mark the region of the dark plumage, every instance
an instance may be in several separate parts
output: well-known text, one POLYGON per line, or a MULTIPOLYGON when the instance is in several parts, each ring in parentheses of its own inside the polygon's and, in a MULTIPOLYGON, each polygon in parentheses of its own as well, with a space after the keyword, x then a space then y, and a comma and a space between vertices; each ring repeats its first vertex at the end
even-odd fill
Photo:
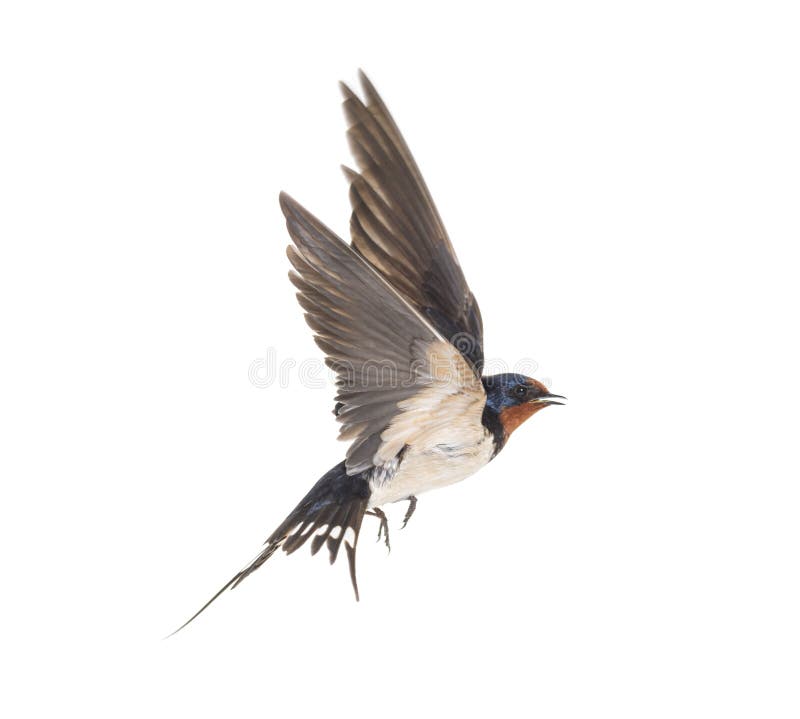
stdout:
POLYGON ((353 247, 363 256, 437 328, 444 338, 454 343, 479 373, 483 362, 483 326, 478 304, 468 286, 443 224, 420 172, 392 117, 369 79, 361 71, 360 76, 366 99, 364 104, 346 85, 341 84, 344 101, 343 106, 349 126, 347 134, 350 147, 361 173, 344 168, 350 183, 350 199, 353 210, 350 223, 353 247))
POLYGON ((324 475, 267 540, 263 551, 213 596, 183 627, 200 614, 226 589, 235 587, 280 549, 291 554, 310 540, 312 554, 327 546, 332 564, 344 544, 353 587, 358 600, 355 560, 357 544, 364 514, 378 517, 388 547, 388 523, 380 505, 404 500, 409 502, 403 527, 415 511, 418 493, 460 481, 485 465, 503 448, 512 432, 537 411, 564 398, 550 394, 541 382, 512 373, 480 377, 484 359, 482 317, 423 178, 388 110, 368 79, 361 73, 365 102, 342 85, 348 137, 359 171, 344 169, 350 184, 352 245, 346 244, 303 207, 283 192, 279 200, 292 242, 286 252, 294 270, 289 275, 316 341, 336 375, 337 392, 334 413, 340 425, 340 438, 351 442, 344 460, 324 475))

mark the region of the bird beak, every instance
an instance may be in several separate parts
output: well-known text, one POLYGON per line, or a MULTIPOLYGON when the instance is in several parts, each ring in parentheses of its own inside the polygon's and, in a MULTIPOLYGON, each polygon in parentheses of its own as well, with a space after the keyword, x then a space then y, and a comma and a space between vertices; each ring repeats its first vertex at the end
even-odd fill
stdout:
POLYGON ((566 398, 562 396, 554 394, 544 394, 531 400, 532 403, 544 406, 555 405, 564 405, 566 401, 566 398), (563 400, 565 401, 558 401, 563 400))

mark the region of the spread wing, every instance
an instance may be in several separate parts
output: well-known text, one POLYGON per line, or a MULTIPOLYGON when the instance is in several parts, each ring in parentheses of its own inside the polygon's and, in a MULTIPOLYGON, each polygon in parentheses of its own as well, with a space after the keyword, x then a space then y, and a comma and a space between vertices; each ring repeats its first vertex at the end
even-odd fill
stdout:
POLYGON ((346 456, 346 470, 351 475, 375 466, 386 466, 405 448, 421 442, 452 418, 453 407, 477 407, 476 423, 486 398, 484 388, 462 355, 441 336, 440 332, 352 248, 286 194, 281 194, 280 202, 293 243, 286 251, 295 271, 289 273, 307 321, 314 332, 316 342, 326 355, 326 363, 336 372, 339 408, 337 418, 341 423, 340 438, 352 441, 346 456))
POLYGON ((352 245, 410 303, 423 314, 442 336, 453 342, 479 375, 483 361, 483 328, 478 304, 468 286, 443 224, 419 170, 391 115, 368 78, 360 73, 366 103, 362 102, 346 85, 342 85, 344 111, 349 124, 348 139, 361 174, 345 169, 350 185, 352 245))

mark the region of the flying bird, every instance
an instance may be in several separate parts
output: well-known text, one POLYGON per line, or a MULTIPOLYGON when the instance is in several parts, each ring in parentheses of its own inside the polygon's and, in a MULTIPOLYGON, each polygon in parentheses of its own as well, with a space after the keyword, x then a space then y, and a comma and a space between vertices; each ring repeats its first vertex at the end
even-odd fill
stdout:
POLYGON ((340 424, 339 438, 350 442, 345 459, 324 474, 266 541, 264 549, 179 629, 185 627, 226 590, 235 587, 281 549, 289 555, 309 541, 313 555, 325 545, 332 565, 344 545, 356 600, 359 596, 356 578, 356 547, 365 514, 379 519, 378 535, 389 546, 388 522, 381 506, 407 500, 404 528, 414 512, 418 494, 461 481, 486 465, 502 450, 512 433, 537 411, 565 400, 534 379, 511 373, 483 376, 483 330, 480 312, 422 176, 391 115, 369 79, 360 72, 364 101, 342 83, 348 140, 359 171, 343 168, 349 183, 351 244, 346 243, 284 192, 279 199, 292 243, 286 250, 293 269, 289 275, 314 336, 336 378, 335 416, 340 424))

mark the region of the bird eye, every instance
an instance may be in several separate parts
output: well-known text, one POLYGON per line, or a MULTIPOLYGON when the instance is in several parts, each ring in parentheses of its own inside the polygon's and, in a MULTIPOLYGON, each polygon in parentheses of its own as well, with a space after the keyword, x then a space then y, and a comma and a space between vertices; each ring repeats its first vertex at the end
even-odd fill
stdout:
POLYGON ((528 389, 525 385, 517 385, 514 389, 514 395, 519 398, 525 397, 527 395, 528 389))

